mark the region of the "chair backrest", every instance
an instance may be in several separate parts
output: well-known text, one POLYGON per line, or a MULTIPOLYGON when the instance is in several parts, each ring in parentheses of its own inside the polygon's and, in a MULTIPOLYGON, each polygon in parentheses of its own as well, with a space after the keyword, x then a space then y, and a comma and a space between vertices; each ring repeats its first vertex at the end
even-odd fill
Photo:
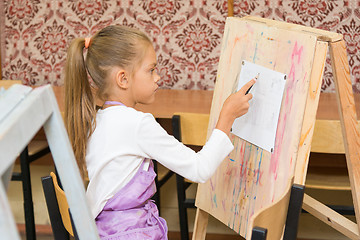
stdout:
POLYGON ((322 153, 342 154, 345 153, 342 134, 341 125, 339 120, 323 120, 317 119, 315 125, 314 132, 311 145, 311 152, 322 153))
POLYGON ((69 206, 66 197, 65 193, 60 187, 57 180, 55 173, 51 172, 50 175, 53 181, 55 191, 58 204, 62 220, 64 226, 71 236, 74 236, 71 222, 69 212, 69 206))
POLYGON ((174 126, 174 122, 179 121, 179 129, 180 136, 176 136, 176 130, 174 130, 174 136, 179 140, 186 145, 203 146, 206 142, 207 133, 209 121, 209 114, 190 113, 181 112, 177 113, 174 113, 173 120, 173 129, 176 129, 177 126, 174 126))
POLYGON ((68 235, 74 236, 76 240, 79 239, 75 228, 73 228, 74 224, 71 215, 65 193, 60 187, 55 174, 51 171, 50 176, 43 177, 41 178, 45 197, 49 215, 53 233, 55 240, 65 240, 70 239, 68 235))
MULTIPOLYGON (((317 119, 315 125, 314 132, 311 145, 311 152, 322 153, 340 154, 344 154, 345 152, 342 133, 341 125, 340 120, 329 120, 317 119)), ((357 122, 360 128, 360 121, 357 122)))
POLYGON ((254 227, 258 227, 262 228, 267 229, 267 239, 272 240, 280 240, 283 234, 286 220, 287 216, 291 192, 291 188, 293 183, 293 179, 294 178, 290 179, 282 196, 276 201, 275 201, 270 205, 260 210, 252 216, 250 220, 249 225, 247 232, 247 239, 251 239, 252 231, 254 227))

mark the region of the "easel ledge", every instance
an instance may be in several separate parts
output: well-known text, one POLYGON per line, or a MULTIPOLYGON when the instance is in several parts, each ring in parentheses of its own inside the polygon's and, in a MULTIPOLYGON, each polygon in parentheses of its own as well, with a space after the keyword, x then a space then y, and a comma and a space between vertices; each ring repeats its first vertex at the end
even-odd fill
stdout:
POLYGON ((308 33, 316 36, 318 40, 326 42, 335 42, 343 40, 343 36, 342 35, 335 32, 331 32, 319 29, 306 27, 307 26, 298 25, 285 22, 276 21, 274 20, 256 17, 250 16, 246 16, 241 19, 248 20, 249 20, 253 22, 257 22, 265 24, 270 27, 275 27, 292 31, 297 32, 308 33))

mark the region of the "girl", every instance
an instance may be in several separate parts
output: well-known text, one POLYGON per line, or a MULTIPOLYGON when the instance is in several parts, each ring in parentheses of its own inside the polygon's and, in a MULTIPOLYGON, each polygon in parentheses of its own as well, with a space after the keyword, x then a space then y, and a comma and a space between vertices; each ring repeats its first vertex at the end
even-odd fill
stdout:
POLYGON ((83 177, 88 173, 89 183, 86 193, 101 239, 167 239, 167 228, 165 220, 158 215, 157 207, 150 199, 156 190, 154 182, 155 175, 151 159, 155 159, 169 169, 195 182, 204 182, 209 179, 223 159, 232 151, 233 146, 228 137, 234 119, 247 112, 252 95, 244 93, 255 81, 250 81, 239 91, 228 98, 223 105, 216 127, 203 149, 197 153, 185 146, 167 133, 155 120, 151 114, 140 112, 134 109, 137 103, 149 104, 153 102, 160 78, 156 71, 156 54, 148 37, 137 30, 121 26, 108 26, 89 39, 80 38, 73 40, 68 50, 65 78, 65 121, 69 136, 83 177), (96 110, 95 99, 105 102, 100 109, 96 110), (89 83, 88 74, 93 82, 89 83), (84 61, 84 47, 86 56, 84 61))

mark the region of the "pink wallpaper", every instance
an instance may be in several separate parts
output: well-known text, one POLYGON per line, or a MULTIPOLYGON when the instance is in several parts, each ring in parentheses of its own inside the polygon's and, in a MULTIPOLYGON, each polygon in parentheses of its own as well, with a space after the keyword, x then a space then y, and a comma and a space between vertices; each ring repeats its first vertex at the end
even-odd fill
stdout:
MULTIPOLYGON (((0 4, 1 16, 1 31, 2 75, 3 79, 20 79, 27 85, 40 85, 48 83, 55 85, 63 85, 62 73, 68 44, 73 38, 90 36, 103 27, 110 24, 121 24, 135 27, 144 31, 153 40, 158 59, 158 69, 161 76, 161 87, 177 89, 213 89, 216 75, 220 52, 220 47, 225 20, 227 13, 227 1, 222 0, 83 0, 1 0, 0 4)), ((338 1, 334 0, 326 1, 317 0, 305 1, 292 0, 284 1, 280 0, 274 1, 246 1, 234 0, 234 16, 255 15, 267 18, 286 21, 342 33, 346 41, 354 91, 360 92, 360 0, 338 1)), ((322 91, 334 91, 330 62, 328 58, 322 87, 322 91)))

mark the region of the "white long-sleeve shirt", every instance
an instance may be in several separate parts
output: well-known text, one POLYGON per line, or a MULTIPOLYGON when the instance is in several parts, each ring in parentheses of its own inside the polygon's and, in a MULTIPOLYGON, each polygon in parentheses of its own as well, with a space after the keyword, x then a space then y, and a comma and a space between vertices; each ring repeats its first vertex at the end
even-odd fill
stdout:
POLYGON ((121 106, 113 106, 97 112, 96 127, 87 144, 86 161, 87 168, 90 181, 86 193, 94 219, 101 212, 107 201, 111 198, 123 187, 129 182, 138 170, 144 158, 154 159, 169 169, 190 180, 203 183, 209 179, 222 161, 234 148, 230 140, 226 134, 218 129, 214 129, 209 139, 202 149, 197 153, 187 147, 170 135, 159 125, 151 114, 141 112, 129 107, 121 106))

